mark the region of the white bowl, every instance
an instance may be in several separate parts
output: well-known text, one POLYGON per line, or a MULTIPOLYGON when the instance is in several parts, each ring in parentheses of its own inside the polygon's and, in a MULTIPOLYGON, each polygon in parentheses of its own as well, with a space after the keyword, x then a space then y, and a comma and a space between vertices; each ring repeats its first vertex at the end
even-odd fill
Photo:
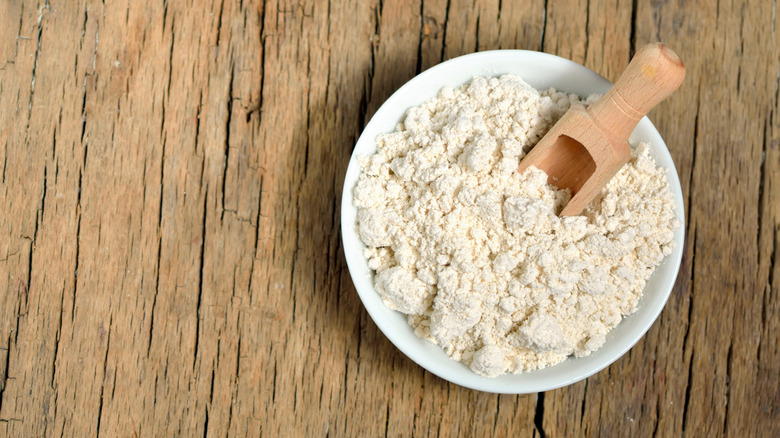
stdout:
MULTIPOLYGON (((431 68, 411 80, 392 95, 375 114, 361 135, 353 152, 346 174, 342 198, 342 237, 347 264, 357 291, 370 316, 387 338, 413 361, 441 378, 465 387, 495 393, 531 393, 559 388, 579 381, 605 368, 624 354, 645 334, 661 312, 671 292, 681 261, 685 230, 681 226, 675 233, 675 248, 648 281, 636 312, 628 316, 609 333, 603 346, 589 356, 580 358, 570 357, 560 364, 538 370, 516 375, 503 375, 496 378, 484 378, 474 373, 463 363, 450 359, 440 347, 416 336, 403 314, 386 307, 374 289, 371 271, 363 254, 365 246, 359 238, 356 223, 357 210, 352 201, 354 188, 360 172, 355 156, 375 153, 375 138, 382 133, 392 132, 407 110, 435 97, 443 86, 456 87, 469 81, 474 75, 493 76, 509 73, 517 75, 537 89, 553 88, 583 96, 605 92, 612 86, 606 79, 585 67, 563 58, 539 52, 516 50, 502 50, 476 53, 455 58, 431 68)), ((659 166, 665 167, 680 221, 685 224, 683 201, 679 179, 666 145, 652 123, 645 116, 632 133, 632 142, 646 141, 651 145, 651 153, 659 166)))

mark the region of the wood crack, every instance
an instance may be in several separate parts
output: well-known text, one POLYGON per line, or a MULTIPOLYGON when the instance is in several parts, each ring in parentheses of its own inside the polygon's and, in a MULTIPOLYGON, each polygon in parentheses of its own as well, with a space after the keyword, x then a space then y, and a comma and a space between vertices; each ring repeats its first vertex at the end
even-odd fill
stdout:
MULTIPOLYGON (((689 360, 687 378, 687 382, 684 400, 683 410, 682 425, 681 430, 683 434, 685 434, 687 426, 688 415, 690 410, 690 399, 692 386, 693 374, 694 351, 694 347, 691 347, 691 356, 689 360)), ((687 331, 686 333, 686 339, 687 337, 687 331)))
MULTIPOLYGON (((193 150, 195 155, 197 155, 200 134, 201 114, 203 99, 203 93, 201 89, 199 92, 199 102, 196 110, 195 127, 195 135, 193 143, 193 150)), ((203 172, 201 172, 201 184, 202 182, 203 172)), ((205 152, 204 157, 205 159, 205 152)))
POLYGON ((229 167, 230 145, 230 134, 234 95, 234 71, 235 67, 232 61, 231 62, 227 101, 227 115, 225 125, 224 158, 222 181, 221 200, 221 209, 220 222, 224 221, 226 190, 228 169, 229 167))
POLYGON ((451 0, 447 0, 445 9, 444 24, 442 32, 442 46, 440 54, 440 61, 445 61, 445 56, 447 44, 447 33, 448 29, 447 22, 448 24, 449 15, 451 7, 451 0))
MULTIPOLYGON (((724 412, 724 418, 722 426, 721 433, 728 434, 729 407, 730 408, 732 368, 733 356, 733 348, 734 344, 733 337, 730 341, 726 361, 726 369, 725 386, 724 397, 725 401, 724 412)), ((732 321, 732 328, 734 324, 732 321)))
POLYGON ((257 112, 258 116, 258 126, 262 125, 264 94, 265 80, 267 71, 266 70, 266 60, 268 49, 266 45, 265 22, 267 5, 263 2, 260 20, 260 37, 261 41, 260 44, 262 52, 260 67, 261 73, 259 89, 259 100, 253 111, 248 112, 247 117, 251 117, 252 113, 257 112))
POLYGON ((259 240, 260 222, 262 210, 263 185, 264 179, 261 174, 259 183, 258 200, 258 205, 255 226, 255 232, 252 257, 250 269, 247 289, 250 299, 250 305, 254 304, 253 303, 252 285, 255 269, 255 263, 257 259, 257 255, 259 240))
MULTIPOLYGON (((98 400, 99 403, 98 408, 98 416, 96 426, 96 434, 98 438, 99 438, 100 434, 100 430, 101 422, 103 416, 104 396, 104 392, 105 382, 107 371, 107 362, 109 354, 110 349, 111 333, 112 329, 113 317, 111 316, 109 321, 109 325, 106 337, 107 342, 106 349, 104 357, 103 366, 103 376, 101 380, 101 384, 100 389, 98 400)), ((102 325, 101 328, 102 331, 102 325)))
POLYGON ((548 13, 548 0, 544 0, 543 8, 542 13, 542 22, 540 38, 540 51, 544 52, 544 44, 545 40, 547 23, 548 13))
POLYGON ((76 208, 77 224, 75 244, 75 263, 73 273, 72 296, 71 319, 71 323, 74 323, 75 313, 75 308, 78 285, 78 275, 80 252, 82 208, 81 201, 83 190, 83 173, 86 168, 88 149, 88 147, 85 143, 84 148, 84 152, 82 161, 82 165, 79 171, 77 198, 76 208))
POLYGON ((585 17, 584 42, 583 64, 587 64, 588 54, 590 35, 590 10, 591 4, 590 0, 589 0, 586 3, 585 17))
MULTIPOLYGON (((416 65, 415 69, 416 75, 420 73, 422 68, 422 46, 424 38, 425 38, 424 33, 425 16, 424 15, 424 0, 420 0, 419 14, 420 18, 418 36, 417 56, 416 65)), ((327 101, 327 95, 326 97, 326 103, 327 101)))
POLYGON ((7 387, 7 383, 10 378, 9 375, 10 364, 11 346, 11 334, 9 333, 8 341, 7 342, 7 346, 4 350, 6 351, 6 355, 3 368, 2 374, 0 374, 0 412, 2 412, 2 408, 4 400, 4 394, 7 387))
MULTIPOLYGON (((231 400, 229 408, 228 417, 228 425, 227 430, 230 432, 233 419, 233 409, 235 404, 238 397, 239 376, 241 351, 241 336, 238 337, 237 348, 234 375, 234 390, 231 396, 231 400)), ((240 316, 237 320, 240 320, 240 316)))
POLYGON ((204 197, 202 224, 202 236, 200 250, 200 257, 198 275, 198 295, 196 309, 196 322, 192 369, 195 370, 196 366, 196 361, 200 353, 199 348, 200 326, 203 292, 203 276, 205 261, 205 245, 207 233, 207 214, 208 210, 207 206, 208 200, 208 186, 206 186, 206 193, 204 197))
MULTIPOLYGON (((762 333, 767 329, 768 317, 767 310, 772 299, 772 293, 774 289, 774 277, 776 262, 776 250, 780 242, 778 239, 778 228, 774 227, 772 235, 772 245, 771 252, 769 257, 768 278, 763 292, 761 312, 761 321, 762 333)), ((757 350, 756 351, 756 363, 761 363, 761 342, 759 341, 757 350)))
POLYGON ((476 19, 474 36, 475 34, 475 43, 474 52, 478 52, 479 50, 479 42, 480 24, 480 20, 481 16, 479 14, 476 19))
POLYGON ((540 391, 537 395, 537 401, 535 410, 534 421, 534 425, 536 430, 539 434, 540 438, 546 438, 547 434, 545 433, 544 426, 544 405, 545 393, 540 391))
MULTIPOLYGON (((166 89, 166 100, 170 100, 170 93, 172 80, 173 66, 173 56, 174 52, 176 35, 175 28, 175 17, 171 17, 171 43, 169 52, 168 65, 168 73, 166 89)), ((167 5, 165 11, 167 12, 167 5)))
POLYGON ((585 422, 586 402, 587 398, 588 390, 589 379, 586 378, 584 381, 582 400, 580 404, 580 423, 581 433, 584 434, 587 428, 587 424, 585 422))
POLYGON ((629 40, 630 46, 629 55, 629 59, 633 58, 636 51, 636 40, 637 18, 638 4, 638 0, 632 0, 631 19, 631 23, 629 40))
MULTIPOLYGON (((693 125, 694 129, 693 136, 693 142, 691 154, 691 163, 689 175, 687 203, 687 214, 688 212, 686 227, 687 232, 690 233, 693 214, 692 207, 694 188, 694 172, 696 167, 697 151, 699 132, 699 117, 701 106, 701 83, 698 88, 696 112, 693 125)), ((691 271, 691 276, 693 276, 693 271, 691 271)))
POLYGON ((162 141, 160 164, 160 176, 159 180, 160 192, 160 197, 158 207, 157 240, 158 245, 157 250, 155 280, 155 287, 150 314, 150 322, 148 338, 147 353, 147 359, 150 355, 154 336, 154 329, 155 315, 157 300, 160 290, 161 257, 163 244, 162 239, 163 208, 165 195, 165 170, 166 154, 167 136, 162 141))
POLYGON ((29 143, 28 142, 30 130, 30 125, 35 88, 37 77, 38 62, 41 50, 41 43, 43 32, 43 27, 42 23, 44 12, 50 10, 49 1, 46 0, 43 6, 39 10, 39 15, 37 21, 37 27, 36 48, 34 54, 33 65, 30 83, 30 93, 28 101, 28 108, 25 132, 25 144, 29 143))
POLYGON ((213 363, 211 373, 209 395, 208 402, 205 411, 204 428, 204 432, 203 434, 204 438, 208 435, 209 416, 209 412, 213 403, 214 386, 215 376, 215 367, 213 363))
POLYGON ((272 402, 274 402, 275 404, 276 399, 277 379, 278 375, 277 374, 277 362, 278 361, 274 360, 273 368, 272 389, 272 402))
POLYGON ((495 402, 496 402, 492 433, 494 437, 495 436, 499 433, 498 424, 501 408, 501 395, 499 394, 495 394, 495 402))
MULTIPOLYGON (((51 368, 51 377, 50 388, 55 389, 54 382, 56 378, 57 368, 57 361, 59 357, 60 349, 60 344, 62 329, 63 318, 64 308, 64 302, 65 292, 63 289, 60 295, 61 300, 58 315, 58 321, 57 328, 55 335, 54 355, 52 359, 51 368)), ((56 398, 55 399, 55 411, 56 409, 56 398)))
POLYGON ((4 154, 3 158, 2 175, 0 182, 4 185, 6 181, 7 160, 8 156, 8 144, 7 139, 4 143, 4 154))
POLYGON ((306 127, 305 144, 303 156, 304 159, 303 174, 300 180, 302 185, 306 181, 309 165, 311 126, 311 113, 312 115, 311 106, 312 99, 311 72, 311 49, 307 53, 307 76, 309 77, 306 107, 306 127))
POLYGON ((757 221, 756 244, 756 248, 760 248, 757 252, 757 260, 756 265, 761 266, 761 237, 763 229, 764 195, 765 180, 767 179, 766 168, 767 149, 770 141, 768 138, 770 128, 769 125, 770 121, 773 117, 773 111, 770 109, 768 114, 764 120, 764 125, 762 141, 762 148, 760 165, 759 170, 759 181, 757 205, 757 221))
POLYGON ((389 401, 387 402, 386 403, 386 413, 385 411, 386 416, 385 420, 384 437, 387 438, 389 435, 390 412, 390 405, 389 401))
POLYGON ((220 43, 222 27, 222 20, 224 8, 224 0, 222 0, 220 4, 217 21, 217 30, 215 38, 215 45, 217 49, 215 53, 215 58, 219 57, 218 56, 219 43, 220 43))

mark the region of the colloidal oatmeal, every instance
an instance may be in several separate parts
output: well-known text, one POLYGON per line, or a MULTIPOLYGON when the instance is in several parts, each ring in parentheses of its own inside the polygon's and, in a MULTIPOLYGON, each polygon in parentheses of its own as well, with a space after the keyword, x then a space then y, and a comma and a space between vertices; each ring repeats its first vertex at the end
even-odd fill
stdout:
POLYGON ((497 78, 478 77, 458 88, 443 88, 438 96, 411 110, 394 132, 376 138, 377 153, 359 157, 361 174, 352 199, 358 210, 358 229, 374 279, 375 288, 389 308, 405 313, 417 335, 441 346, 451 358, 464 362, 476 373, 489 377, 543 368, 560 362, 570 355, 586 356, 603 345, 607 332, 635 310, 647 279, 673 247, 673 232, 679 225, 664 169, 656 167, 645 143, 632 148, 632 158, 579 217, 557 217, 557 213, 568 202, 569 192, 547 184, 547 176, 535 167, 521 175, 516 171, 519 161, 574 102, 591 103, 552 89, 539 92, 514 75, 497 78))

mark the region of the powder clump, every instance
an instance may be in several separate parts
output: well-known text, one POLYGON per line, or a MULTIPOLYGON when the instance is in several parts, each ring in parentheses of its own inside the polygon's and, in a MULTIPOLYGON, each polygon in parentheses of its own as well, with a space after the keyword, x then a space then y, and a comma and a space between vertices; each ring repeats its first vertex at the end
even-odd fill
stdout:
POLYGON ((647 279, 673 247, 674 230, 680 226, 664 170, 656 166, 645 143, 632 148, 632 158, 579 217, 556 216, 570 198, 569 192, 547 184, 547 174, 533 167, 521 175, 516 170, 520 160, 575 101, 588 105, 593 98, 585 100, 553 90, 537 91, 516 76, 506 75, 496 78, 476 77, 462 87, 442 89, 438 96, 409 111, 394 132, 376 137, 376 154, 358 157, 361 173, 352 198, 358 210, 358 232, 366 246, 365 255, 374 274, 375 289, 389 308, 405 313, 417 335, 441 346, 453 359, 460 360, 478 374, 489 377, 532 370, 556 364, 571 355, 586 356, 605 343, 605 334, 635 309, 647 279))

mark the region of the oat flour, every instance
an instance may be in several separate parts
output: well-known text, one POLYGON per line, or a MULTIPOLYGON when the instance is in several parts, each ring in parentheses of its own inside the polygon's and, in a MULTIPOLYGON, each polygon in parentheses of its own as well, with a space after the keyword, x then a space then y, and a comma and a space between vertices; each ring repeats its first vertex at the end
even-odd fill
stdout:
POLYGON ((578 98, 552 90, 539 92, 514 75, 497 78, 478 77, 458 88, 444 88, 437 97, 409 111, 395 132, 377 137, 377 153, 359 158, 362 173, 354 192, 354 203, 358 208, 358 229, 370 268, 375 271, 375 288, 387 306, 406 314, 417 335, 443 347, 449 356, 470 366, 475 373, 490 377, 542 368, 563 361, 568 355, 585 356, 602 346, 608 331, 635 310, 646 281, 673 246, 673 230, 679 226, 664 169, 657 168, 644 143, 632 149, 632 158, 581 216, 560 218, 556 214, 569 199, 569 192, 546 184, 546 174, 534 167, 521 176, 516 170, 520 159, 578 98))

